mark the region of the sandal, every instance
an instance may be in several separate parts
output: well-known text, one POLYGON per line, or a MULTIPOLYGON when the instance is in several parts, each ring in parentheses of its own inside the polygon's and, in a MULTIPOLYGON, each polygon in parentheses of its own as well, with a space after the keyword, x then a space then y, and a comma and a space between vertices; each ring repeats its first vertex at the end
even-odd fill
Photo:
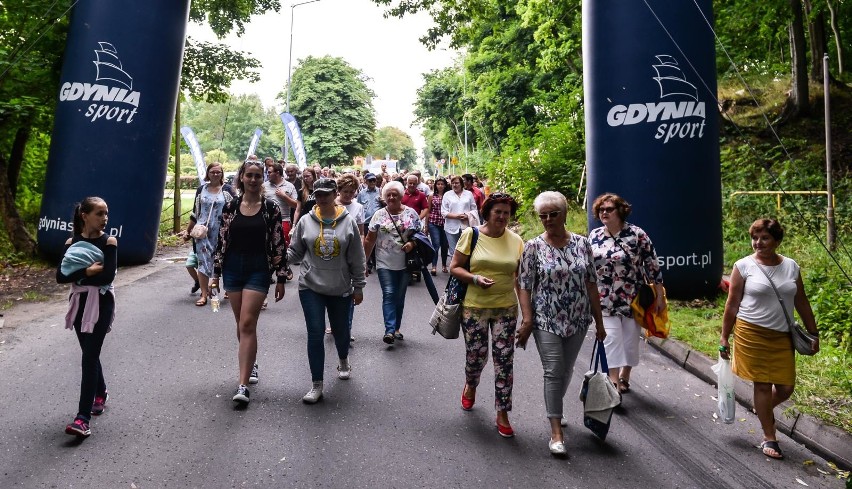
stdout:
POLYGON ((207 303, 207 297, 202 297, 195 302, 195 305, 201 307, 201 306, 205 306, 207 303))
POLYGON ((619 383, 618 387, 619 393, 629 393, 630 391, 630 384, 628 380, 624 378, 619 378, 619 383))
POLYGON ((437 275, 437 271, 435 267, 432 267, 431 271, 431 275, 434 276, 436 276, 437 275))
POLYGON ((775 440, 766 440, 761 443, 759 447, 764 455, 770 458, 780 460, 784 458, 783 454, 780 449, 779 443, 775 440))
POLYGON ((448 270, 446 266, 444 266, 442 270, 442 273, 448 273, 448 270))

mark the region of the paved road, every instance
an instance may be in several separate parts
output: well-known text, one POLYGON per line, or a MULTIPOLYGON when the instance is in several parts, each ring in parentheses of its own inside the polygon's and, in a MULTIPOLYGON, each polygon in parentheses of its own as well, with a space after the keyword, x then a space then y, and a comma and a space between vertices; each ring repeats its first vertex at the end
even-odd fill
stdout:
POLYGON ((464 412, 458 407, 463 377, 463 343, 429 335, 426 325, 432 307, 422 283, 409 289, 404 325, 405 341, 389 348, 381 342, 380 297, 376 276, 370 276, 364 303, 356 309, 352 380, 337 381, 332 343, 328 338, 325 399, 317 405, 304 405, 300 399, 310 386, 303 319, 294 284, 288 285, 286 299, 262 313, 259 330, 260 384, 252 389, 252 403, 246 411, 235 410, 231 398, 237 378, 235 330, 232 315, 196 307, 188 293, 190 282, 181 265, 161 263, 157 272, 117 289, 118 315, 102 356, 111 396, 106 413, 92 421, 93 436, 80 443, 62 432, 76 409, 79 378, 79 351, 72 334, 62 329, 63 308, 46 305, 18 328, 2 330, 0 404, 4 433, 0 440, 0 487, 490 487, 597 487, 762 488, 797 487, 843 487, 842 482, 818 473, 826 462, 785 437, 780 440, 788 460, 770 461, 756 450, 758 419, 740 408, 737 423, 728 426, 714 421, 714 389, 683 371, 649 347, 642 348, 642 365, 635 370, 632 393, 624 397, 625 410, 614 417, 609 437, 602 444, 583 427, 577 393, 592 346, 587 340, 566 400, 568 460, 553 459, 546 448, 550 430, 544 414, 540 363, 532 341, 529 350, 516 353, 514 407, 511 418, 517 437, 502 440, 494 428, 493 374, 488 364, 473 412, 464 412))

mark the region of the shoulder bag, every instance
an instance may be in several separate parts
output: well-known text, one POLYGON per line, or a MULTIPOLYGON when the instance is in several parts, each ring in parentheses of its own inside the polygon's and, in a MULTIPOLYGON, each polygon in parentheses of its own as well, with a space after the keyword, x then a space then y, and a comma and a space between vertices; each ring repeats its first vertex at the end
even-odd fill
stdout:
POLYGON ((784 305, 784 301, 774 283, 769 275, 757 261, 750 257, 751 261, 756 265, 767 278, 777 297, 782 308, 787 323, 793 346, 796 352, 803 355, 814 355, 813 347, 813 343, 817 340, 817 336, 811 334, 807 331, 797 322, 791 318, 784 305))
MULTIPOLYGON (((430 319, 429 324, 432 329, 432 334, 438 334, 447 339, 454 339, 459 337, 463 308, 462 304, 465 296, 468 285, 452 275, 447 284, 444 294, 440 297, 433 313, 430 319)), ((473 227, 473 235, 471 239, 470 257, 472 257, 473 251, 478 240, 479 232, 477 228, 473 227)), ((464 269, 470 270, 470 259, 464 269)))
POLYGON ((208 213, 207 221, 204 225, 196 223, 190 232, 190 236, 195 239, 203 239, 207 237, 209 223, 212 215, 212 211, 214 207, 216 201, 219 197, 215 197, 211 203, 210 210, 208 213))
POLYGON ((614 408, 621 404, 621 397, 617 389, 608 377, 608 366, 603 342, 595 340, 593 347, 593 352, 589 370, 585 374, 579 397, 583 405, 583 416, 584 426, 589 429, 601 440, 605 440, 609 429, 614 408))
POLYGON ((630 261, 631 265, 636 269, 642 281, 637 288, 637 293, 631 303, 631 309, 634 314, 634 318, 640 326, 646 330, 646 336, 651 336, 664 339, 668 337, 670 330, 667 313, 655 315, 653 312, 653 306, 656 300, 657 293, 655 288, 648 278, 643 267, 637 266, 634 261, 633 255, 629 252, 615 236, 611 236, 613 239, 625 253, 630 261))

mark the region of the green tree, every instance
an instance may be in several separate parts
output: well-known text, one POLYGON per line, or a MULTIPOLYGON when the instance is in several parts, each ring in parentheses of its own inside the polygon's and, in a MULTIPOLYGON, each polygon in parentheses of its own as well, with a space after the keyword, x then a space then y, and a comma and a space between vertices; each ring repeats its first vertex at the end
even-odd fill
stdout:
POLYGON ((277 159, 280 155, 280 149, 283 144, 283 133, 281 121, 273 109, 265 109, 256 94, 232 96, 228 102, 220 103, 190 100, 183 104, 181 118, 183 123, 193 128, 202 149, 206 152, 220 150, 227 156, 226 161, 242 161, 246 158, 249 143, 256 127, 264 131, 255 153, 261 157, 272 156, 277 159))
MULTIPOLYGON (((362 155, 373 140, 376 125, 372 99, 376 96, 366 83, 368 79, 361 71, 354 68, 341 58, 328 56, 319 58, 310 56, 298 62, 291 81, 290 112, 296 117, 302 132, 308 158, 323 165, 347 165, 356 155, 362 155)), ((286 100, 286 88, 279 95, 279 99, 286 100)))
POLYGON ((408 169, 413 168, 416 162, 416 152, 412 138, 406 133, 399 128, 387 126, 378 129, 375 134, 375 140, 368 149, 366 153, 376 157, 383 158, 387 155, 394 159, 400 160, 398 166, 403 169, 408 169))

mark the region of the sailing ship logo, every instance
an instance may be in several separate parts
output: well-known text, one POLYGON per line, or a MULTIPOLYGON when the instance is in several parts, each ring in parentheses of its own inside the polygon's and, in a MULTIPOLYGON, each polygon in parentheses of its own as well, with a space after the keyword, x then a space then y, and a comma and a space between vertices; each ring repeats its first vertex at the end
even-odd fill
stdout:
POLYGON ((659 63, 651 65, 658 75, 652 78, 658 83, 660 90, 660 98, 679 95, 687 96, 698 102, 698 94, 697 87, 691 83, 687 81, 678 64, 677 59, 669 55, 655 55, 659 63))
POLYGON ((117 49, 109 42, 98 42, 99 48, 95 50, 96 60, 92 62, 96 65, 96 81, 100 81, 107 80, 116 82, 125 86, 128 90, 132 90, 133 79, 128 73, 123 70, 123 67, 118 55, 117 49))

